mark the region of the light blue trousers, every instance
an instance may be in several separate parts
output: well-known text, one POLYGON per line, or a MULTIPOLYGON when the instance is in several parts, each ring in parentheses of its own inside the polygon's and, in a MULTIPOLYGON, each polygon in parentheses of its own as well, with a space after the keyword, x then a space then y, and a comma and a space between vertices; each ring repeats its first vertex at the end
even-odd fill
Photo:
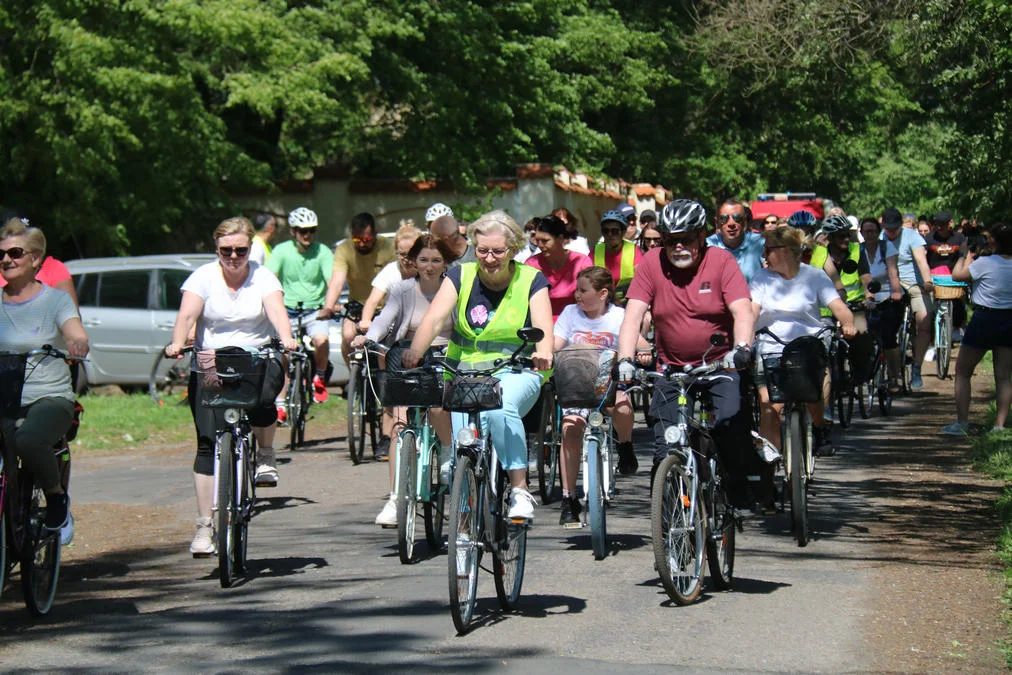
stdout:
MULTIPOLYGON (((480 416, 482 428, 488 431, 502 466, 505 470, 523 469, 527 467, 527 454, 526 435, 522 419, 538 400, 543 380, 539 374, 531 372, 506 372, 495 375, 500 379, 503 404, 502 409, 482 412, 480 416)), ((458 431, 467 425, 467 414, 454 412, 452 416, 453 433, 455 438, 458 431)))

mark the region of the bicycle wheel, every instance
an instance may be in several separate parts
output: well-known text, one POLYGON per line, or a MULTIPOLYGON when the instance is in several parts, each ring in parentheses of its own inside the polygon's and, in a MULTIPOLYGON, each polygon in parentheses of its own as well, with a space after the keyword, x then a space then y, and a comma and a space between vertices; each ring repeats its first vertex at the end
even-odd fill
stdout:
POLYGON ((290 434, 290 441, 289 450, 294 452, 300 443, 299 436, 299 424, 303 409, 303 400, 302 391, 304 386, 303 369, 304 365, 301 360, 293 358, 289 368, 289 389, 287 399, 287 411, 290 434))
POLYGON ((862 419, 869 419, 875 395, 875 391, 870 382, 859 384, 856 391, 859 413, 862 419))
POLYGON ((497 472, 499 477, 498 481, 499 507, 497 515, 495 545, 493 549, 493 570, 497 597, 501 608, 505 610, 513 610, 520 595, 524 575, 528 526, 524 524, 513 524, 506 517, 509 507, 510 483, 506 472, 501 470, 497 472))
POLYGON ((842 428, 846 429, 850 426, 853 418, 853 414, 856 395, 852 388, 846 387, 836 395, 836 403, 838 420, 842 428))
POLYGON ((655 565, 660 575, 662 583, 670 598, 680 605, 686 605, 695 601, 701 593, 705 552, 704 533, 705 529, 699 501, 692 493, 692 481, 684 472, 681 458, 676 455, 668 455, 660 464, 656 473, 651 500, 651 523, 655 565))
POLYGON ((235 465, 233 455, 234 440, 231 434, 226 432, 219 436, 216 451, 218 457, 217 494, 216 546, 219 565, 219 578, 222 588, 230 588, 239 574, 235 566, 236 547, 237 543, 233 524, 237 516, 235 505, 236 490, 235 485, 235 465))
POLYGON ((364 450, 366 432, 367 414, 365 397, 363 388, 362 371, 360 365, 352 364, 349 369, 349 379, 346 391, 348 406, 348 444, 352 463, 357 465, 362 461, 364 450))
POLYGON ((600 560, 607 556, 607 543, 606 520, 605 495, 603 489, 603 466, 600 443, 597 438, 592 437, 587 439, 586 458, 587 456, 586 498, 587 509, 591 532, 592 551, 596 560, 600 560))
POLYGON ((543 505, 551 504, 554 497, 554 487, 558 477, 559 465, 559 453, 560 445, 558 436, 559 430, 558 410, 554 395, 546 395, 544 399, 541 420, 535 440, 534 452, 536 459, 538 489, 543 505))
MULTIPOLYGON (((8 572, 7 545, 7 534, 6 509, 3 504, 2 493, 0 489, 0 596, 2 596, 6 581, 8 572)), ((2 472, 3 462, 0 458, 0 485, 2 485, 2 472)))
POLYGON ((430 500, 423 503, 423 511, 426 541, 431 551, 439 551, 442 547, 442 537, 445 518, 445 507, 447 491, 440 483, 440 471, 439 448, 438 442, 431 445, 429 453, 429 465, 426 471, 430 486, 430 500))
POLYGON ((149 376, 148 389, 149 394, 157 405, 161 406, 165 405, 165 400, 175 393, 184 392, 184 397, 180 403, 185 402, 185 394, 188 384, 191 367, 192 353, 187 353, 178 359, 164 356, 164 348, 156 357, 149 376))
POLYGON ((809 537, 808 526, 807 491, 807 476, 804 458, 805 454, 804 425, 801 409, 792 409, 785 423, 787 427, 785 437, 790 471, 792 528, 799 547, 803 547, 807 545, 809 537))
POLYGON ((313 403, 313 369, 311 366, 312 360, 307 360, 302 369, 302 385, 300 388, 301 404, 297 422, 297 443, 300 447, 304 445, 305 441, 305 430, 311 407, 313 403))
POLYGON ((889 383, 884 360, 880 360, 877 367, 874 380, 874 392, 878 399, 879 411, 884 416, 890 415, 891 411, 893 396, 889 389, 889 383))
POLYGON ((913 328, 913 314, 908 306, 905 311, 903 321, 900 328, 900 332, 898 340, 901 362, 901 376, 904 393, 911 393, 910 384, 912 375, 913 359, 913 353, 912 353, 914 341, 913 328))
POLYGON ((413 431, 407 431, 403 434, 397 455, 399 464, 398 473, 397 516, 398 550, 399 557, 402 564, 409 564, 414 562, 414 546, 417 496, 416 485, 418 460, 415 435, 413 431))
POLYGON ((706 554, 709 570, 715 588, 719 590, 730 589, 733 579, 735 549, 736 523, 733 510, 725 493, 722 475, 717 475, 710 484, 710 511, 708 519, 708 532, 706 554))
POLYGON ((451 496, 450 533, 448 540, 448 576, 451 613, 454 625, 459 634, 466 632, 472 617, 476 598, 481 540, 481 505, 472 457, 462 456, 458 460, 454 476, 451 496))
POLYGON ((45 616, 51 609, 55 596, 59 574, 61 556, 60 533, 45 531, 43 527, 45 512, 41 505, 44 496, 41 489, 35 488, 27 496, 30 505, 28 509, 27 535, 20 559, 21 580, 24 599, 27 608, 34 616, 45 616))
POLYGON ((252 516, 255 491, 256 441, 251 433, 246 441, 246 448, 241 461, 236 463, 238 473, 236 477, 237 495, 237 512, 233 522, 234 531, 233 536, 235 541, 233 559, 233 565, 238 575, 244 574, 247 569, 248 531, 249 522, 252 516))
POLYGON ((942 305, 936 315, 936 366, 938 379, 945 379, 948 374, 952 350, 952 300, 942 301, 942 305))

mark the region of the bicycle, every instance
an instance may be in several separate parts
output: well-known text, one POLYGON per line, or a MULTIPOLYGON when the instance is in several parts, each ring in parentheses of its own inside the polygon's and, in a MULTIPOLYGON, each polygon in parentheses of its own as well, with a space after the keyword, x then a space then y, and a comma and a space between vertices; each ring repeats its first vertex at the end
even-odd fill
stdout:
POLYGON ((903 316, 900 326, 898 340, 901 362, 900 376, 904 395, 912 392, 910 386, 914 361, 913 351, 916 340, 916 317, 910 305, 909 295, 905 292, 903 296, 904 307, 903 316))
POLYGON ((176 392, 181 392, 182 396, 176 405, 187 405, 187 390, 191 366, 191 357, 189 353, 180 359, 165 356, 164 346, 156 357, 149 376, 148 387, 149 394, 157 405, 164 406, 166 400, 176 392))
POLYGON ((230 588, 247 569, 248 527, 254 512, 256 488, 257 445, 247 413, 248 409, 259 404, 268 362, 278 354, 276 340, 271 347, 258 350, 226 348, 198 353, 201 406, 224 409, 225 428, 217 431, 214 453, 214 478, 216 487, 212 507, 219 567, 219 580, 222 588, 230 588))
POLYGON ((308 412, 313 402, 314 348, 306 333, 306 324, 314 320, 318 310, 303 311, 303 302, 299 302, 294 312, 289 314, 293 330, 293 336, 299 345, 298 351, 290 352, 287 367, 288 390, 286 394, 285 405, 290 434, 289 445, 291 451, 304 444, 306 423, 308 418, 308 412))
POLYGON ((527 326, 516 333, 523 343, 507 358, 497 359, 492 367, 482 370, 455 370, 446 363, 445 367, 454 377, 446 383, 443 402, 445 410, 468 413, 468 424, 456 434, 456 463, 452 483, 448 546, 448 575, 451 615, 458 634, 466 632, 472 619, 477 593, 478 571, 483 553, 491 550, 497 598, 503 611, 512 609, 518 600, 523 580, 529 522, 507 517, 511 488, 508 474, 500 465, 495 447, 491 443, 488 430, 481 427, 481 411, 499 409, 503 404, 494 373, 508 369, 516 373, 532 366, 532 361, 519 353, 544 337, 543 330, 527 326))
MULTIPOLYGON (((730 379, 720 362, 707 364, 708 349, 699 366, 677 370, 669 366, 665 372, 642 373, 640 380, 665 380, 675 384, 677 393, 676 422, 665 430, 664 437, 669 453, 658 465, 651 495, 651 527, 655 565, 668 596, 678 605, 687 605, 697 600, 702 591, 705 559, 709 560, 709 569, 715 588, 722 590, 732 587, 736 530, 741 531, 741 523, 729 501, 724 486, 725 475, 709 432, 712 422, 713 405, 708 389, 699 390, 695 386, 730 379)), ((723 335, 711 337, 711 346, 724 344, 723 335)))
MULTIPOLYGON (((825 372, 827 354, 820 336, 832 329, 827 327, 820 330, 813 336, 804 336, 786 343, 767 328, 756 331, 757 335, 765 334, 785 347, 782 355, 761 357, 763 365, 770 402, 783 403, 780 432, 781 440, 778 463, 781 481, 781 500, 790 491, 792 530, 799 547, 805 547, 809 540, 808 509, 808 495, 815 468, 815 459, 812 446, 812 425, 806 404, 822 401, 822 384, 825 372)), ((771 446, 770 441, 759 436, 764 445, 771 446)))
POLYGON ((936 302, 934 322, 935 359, 938 379, 945 379, 948 374, 952 352, 953 304, 961 299, 967 285, 961 282, 954 282, 950 276, 933 275, 934 298, 936 302))
MULTIPOLYGON (((46 513, 45 494, 35 483, 33 475, 24 468, 21 461, 7 445, 7 435, 12 432, 21 408, 21 397, 24 380, 32 374, 27 365, 31 357, 67 359, 67 355, 49 345, 23 353, 5 353, 0 356, 0 372, 3 376, 4 387, 0 387, 0 409, 3 419, 3 428, 0 434, 0 547, 0 592, 4 587, 5 579, 16 563, 20 569, 23 598, 27 608, 34 616, 46 616, 53 605, 59 578, 61 555, 61 531, 49 531, 44 526, 46 513)), ((70 461, 68 433, 53 448, 58 460, 61 486, 66 493, 69 487, 70 461)))
POLYGON ((373 377, 373 371, 379 371, 378 354, 375 348, 365 345, 352 353, 349 360, 349 378, 346 390, 348 409, 348 441, 350 456, 354 465, 360 464, 364 456, 367 437, 373 453, 375 454, 381 429, 382 417, 382 406, 379 399, 379 392, 373 377))
POLYGON ((534 432, 528 433, 529 466, 533 465, 539 493, 543 506, 554 502, 554 487, 561 482, 560 467, 560 458, 562 438, 562 420, 561 409, 557 403, 553 380, 549 379, 542 387, 538 401, 525 418, 525 428, 534 427, 534 432))

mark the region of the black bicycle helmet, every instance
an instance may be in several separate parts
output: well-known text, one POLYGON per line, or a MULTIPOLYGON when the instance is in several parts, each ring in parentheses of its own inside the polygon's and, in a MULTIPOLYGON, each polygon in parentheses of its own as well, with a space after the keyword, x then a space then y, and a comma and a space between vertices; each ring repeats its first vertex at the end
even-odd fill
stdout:
POLYGON ((824 220, 821 228, 824 233, 828 234, 832 234, 843 231, 849 231, 850 228, 850 224, 846 217, 842 215, 831 215, 824 220))
POLYGON ((671 233, 689 232, 706 228, 707 220, 705 208, 697 202, 686 199, 675 199, 663 208, 657 227, 662 234, 671 233))

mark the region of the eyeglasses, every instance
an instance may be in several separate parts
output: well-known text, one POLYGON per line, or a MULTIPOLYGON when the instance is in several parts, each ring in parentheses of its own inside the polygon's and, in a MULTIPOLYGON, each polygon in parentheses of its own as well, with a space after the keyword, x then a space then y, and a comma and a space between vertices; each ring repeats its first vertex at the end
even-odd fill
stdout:
POLYGON ((609 228, 605 229, 602 229, 602 236, 613 236, 622 234, 623 230, 618 228, 609 228))
POLYGON ((292 230, 295 234, 316 234, 316 228, 307 228, 293 227, 292 230))
POLYGON ((775 217, 770 217, 772 218, 768 218, 764 221, 765 223, 766 224, 776 224, 779 220, 775 217))
POLYGON ((24 257, 26 253, 25 249, 21 247, 14 247, 4 250, 0 248, 0 259, 1 261, 5 256, 9 256, 13 262, 13 260, 18 260, 24 257))
POLYGON ((505 248, 493 249, 483 247, 475 248, 475 255, 480 258, 485 258, 490 255, 494 258, 498 259, 504 257, 508 254, 509 250, 505 248))
POLYGON ((785 246, 766 246, 764 249, 763 257, 768 257, 769 253, 774 250, 785 248, 785 246))
POLYGON ((660 246, 664 240, 660 237, 644 237, 642 240, 645 246, 649 248, 660 246))
POLYGON ((736 223, 740 224, 744 223, 746 219, 744 214, 732 214, 734 215, 721 214, 716 217, 716 221, 718 225, 722 225, 727 224, 728 220, 733 219, 736 223))
POLYGON ((240 258, 246 257, 249 253, 251 247, 245 246, 247 247, 219 247, 218 251, 221 256, 228 258, 233 256, 233 254, 240 258))
POLYGON ((670 248, 674 248, 679 245, 686 247, 696 244, 697 240, 697 235, 694 233, 686 233, 682 234, 668 234, 664 239, 664 245, 670 248))
POLYGON ((366 244, 371 243, 375 240, 375 236, 364 236, 360 237, 352 237, 352 242, 355 244, 366 244))

